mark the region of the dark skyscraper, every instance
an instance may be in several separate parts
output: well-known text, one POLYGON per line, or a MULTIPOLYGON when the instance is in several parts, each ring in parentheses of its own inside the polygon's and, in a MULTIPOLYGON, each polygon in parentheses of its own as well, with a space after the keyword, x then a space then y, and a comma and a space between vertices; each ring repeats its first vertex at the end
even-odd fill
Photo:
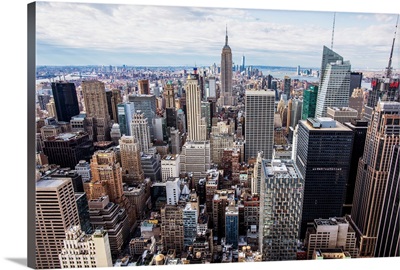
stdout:
POLYGON ((304 91, 303 96, 302 116, 301 119, 305 120, 310 117, 314 117, 315 115, 316 104, 317 100, 318 90, 318 86, 311 85, 308 89, 304 91))
POLYGON ((297 149, 296 164, 302 176, 305 180, 304 197, 301 230, 301 238, 304 238, 307 223, 319 218, 328 218, 334 216, 341 216, 344 201, 346 184, 348 181, 348 175, 350 168, 350 163, 351 151, 353 140, 353 134, 351 130, 340 123, 330 118, 309 118, 299 122, 297 144, 297 149))
POLYGON ((349 96, 351 96, 355 88, 361 88, 362 78, 363 74, 360 72, 351 72, 350 77, 350 89, 349 96))
POLYGON ((57 121, 69 122, 73 116, 77 116, 80 112, 77 97, 77 95, 74 83, 62 82, 58 82, 56 83, 52 83, 52 91, 56 109, 57 117, 57 121))

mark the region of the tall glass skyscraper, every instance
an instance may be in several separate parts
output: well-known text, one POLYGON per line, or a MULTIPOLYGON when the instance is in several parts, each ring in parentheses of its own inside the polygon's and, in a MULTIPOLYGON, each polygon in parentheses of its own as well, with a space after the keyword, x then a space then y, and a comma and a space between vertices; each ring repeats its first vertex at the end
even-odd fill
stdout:
POLYGON ((232 53, 231 49, 228 44, 228 38, 227 29, 226 31, 225 44, 222 50, 221 57, 221 105, 224 106, 231 106, 232 104, 232 53))
POLYGON ((80 112, 77 97, 77 95, 74 83, 63 82, 59 82, 55 83, 53 81, 52 85, 52 91, 56 109, 57 117, 58 121, 70 122, 71 118, 74 116, 79 115, 80 112))

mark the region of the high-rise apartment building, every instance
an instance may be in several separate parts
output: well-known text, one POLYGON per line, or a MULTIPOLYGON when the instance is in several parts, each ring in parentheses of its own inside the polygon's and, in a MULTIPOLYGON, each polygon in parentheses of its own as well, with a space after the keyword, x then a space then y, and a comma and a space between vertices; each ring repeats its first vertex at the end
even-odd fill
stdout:
POLYGON ((308 228, 305 241, 305 245, 307 249, 307 259, 311 259, 315 251, 319 249, 329 249, 342 248, 346 252, 350 253, 351 258, 358 258, 358 250, 356 244, 357 240, 355 231, 349 222, 345 218, 341 217, 334 217, 336 218, 320 219, 315 219, 312 225, 308 228))
POLYGON ((261 172, 262 166, 263 152, 261 151, 262 152, 258 152, 256 160, 254 164, 254 168, 253 173, 251 180, 251 194, 256 194, 260 195, 261 189, 261 172))
POLYGON ((299 238, 303 202, 304 180, 292 160, 267 160, 263 159, 261 167, 261 184, 260 207, 259 230, 259 248, 263 254, 264 260, 270 261, 291 260, 296 260, 297 242, 299 238))
POLYGON ((111 253, 107 231, 100 229, 96 230, 92 235, 88 235, 83 232, 79 226, 73 226, 68 229, 65 234, 64 245, 60 254, 59 257, 61 268, 86 268, 109 267, 113 267, 111 253))
POLYGON ((181 173, 192 173, 194 181, 196 185, 200 179, 205 177, 207 172, 211 167, 211 160, 210 141, 188 141, 183 145, 182 150, 180 155, 181 167, 180 169, 181 173))
POLYGON ((109 140, 110 135, 111 123, 109 114, 106 94, 105 87, 104 83, 99 81, 83 81, 82 84, 82 91, 84 99, 85 105, 85 110, 87 117, 89 131, 89 135, 93 138, 94 141, 105 141, 109 140))
POLYGON ((267 90, 246 90, 245 97, 245 161, 246 163, 251 158, 257 157, 257 152, 263 151, 264 157, 268 159, 272 158, 274 139, 274 108, 275 96, 273 91, 267 90))
POLYGON ((307 222, 312 222, 317 218, 327 218, 335 216, 342 216, 342 210, 345 199, 346 186, 348 178, 353 140, 353 134, 352 130, 340 123, 330 118, 309 118, 299 122, 297 141, 296 158, 295 162, 301 176, 305 181, 301 233, 303 239, 306 229, 307 222))
POLYGON ((145 153, 149 153, 149 149, 152 145, 150 137, 150 130, 147 118, 145 116, 141 111, 136 111, 136 112, 133 116, 133 118, 131 124, 131 132, 133 137, 135 137, 139 144, 139 149, 140 151, 145 153))
POLYGON ((398 144, 393 147, 387 184, 385 189, 382 212, 380 220, 377 245, 375 251, 375 257, 400 257, 400 204, 398 203, 400 199, 400 145, 398 144))
POLYGON ((167 205, 161 209, 161 239, 164 251, 167 251, 171 249, 175 250, 177 254, 181 253, 184 249, 184 235, 183 212, 183 207, 179 205, 167 205))
POLYGON ((381 221, 385 191, 388 184, 388 179, 394 147, 400 143, 400 103, 387 101, 389 102, 379 102, 373 112, 371 121, 367 131, 363 157, 359 162, 352 209, 351 217, 358 229, 359 234, 356 236, 359 240, 360 257, 373 257, 377 246, 378 234, 380 226, 386 226, 381 221))
POLYGON ((74 83, 62 82, 53 82, 51 86, 57 115, 57 120, 60 121, 69 122, 73 116, 78 115, 80 111, 79 108, 76 91, 74 83))
POLYGON ((144 174, 141 165, 141 157, 139 145, 138 141, 135 137, 131 136, 122 136, 119 142, 122 173, 122 178, 125 183, 132 184, 138 184, 143 182, 144 178, 144 174))
POLYGON ((316 117, 327 117, 327 107, 348 107, 350 86, 350 72, 351 66, 349 61, 338 60, 335 62, 330 62, 326 64, 323 76, 321 80, 320 86, 318 92, 316 107, 316 111, 315 113, 316 117))
POLYGON ((226 28, 225 44, 222 50, 221 55, 221 83, 220 100, 221 100, 220 104, 223 106, 229 106, 233 105, 232 88, 232 80, 233 76, 232 65, 233 65, 232 58, 232 52, 230 47, 228 44, 228 35, 227 30, 226 28))
POLYGON ((187 79, 185 86, 186 94, 186 100, 187 120, 188 134, 187 141, 205 141, 207 137, 205 119, 201 117, 201 95, 197 77, 192 74, 190 74, 187 79))
POLYGON ((43 269, 59 268, 61 267, 58 255, 60 254, 63 246, 63 242, 65 235, 65 231, 71 227, 80 225, 79 217, 72 182, 70 179, 60 179, 52 178, 50 179, 41 179, 36 182, 36 210, 35 214, 36 218, 36 234, 35 238, 36 250, 36 269, 43 269))

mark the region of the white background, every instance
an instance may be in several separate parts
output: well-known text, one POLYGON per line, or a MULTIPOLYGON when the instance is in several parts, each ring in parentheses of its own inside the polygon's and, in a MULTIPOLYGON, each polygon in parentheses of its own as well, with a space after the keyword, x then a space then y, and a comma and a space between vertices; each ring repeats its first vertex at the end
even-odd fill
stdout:
MULTIPOLYGON (((0 265, 2 269, 25 269, 27 253, 27 133, 27 5, 30 1, 18 1, 1 1, 1 54, 0 63, 1 95, 0 106, 2 115, 1 122, 1 143, 2 147, 1 164, 1 202, 0 206, 1 218, 0 242, 1 254, 0 265)), ((233 0, 228 1, 218 0, 187 1, 177 0, 162 1, 148 0, 144 1, 136 0, 117 0, 116 3, 129 4, 150 4, 184 6, 193 5, 205 7, 227 7, 273 9, 307 10, 320 11, 341 11, 383 13, 400 13, 400 5, 398 0, 363 1, 359 0, 283 0, 275 1, 247 0, 243 1, 233 0)), ((385 259, 334 260, 314 262, 308 261, 244 264, 214 264, 210 266, 184 266, 189 269, 217 269, 223 267, 238 269, 245 267, 267 268, 324 269, 350 268, 367 269, 383 268, 388 269, 398 269, 400 262, 400 258, 385 259)), ((84 1, 66 1, 70 2, 83 2, 112 3, 112 1, 100 1, 86 0, 84 1)), ((400 46, 400 40, 396 40, 396 47, 400 46)), ((393 40, 388 40, 389 44, 393 40)))

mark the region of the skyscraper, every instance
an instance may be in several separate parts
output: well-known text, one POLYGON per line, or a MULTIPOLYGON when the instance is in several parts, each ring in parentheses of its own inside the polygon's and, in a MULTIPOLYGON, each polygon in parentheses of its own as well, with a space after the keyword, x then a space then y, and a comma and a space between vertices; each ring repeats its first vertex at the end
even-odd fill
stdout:
POLYGON ((149 81, 150 80, 144 79, 140 80, 138 80, 138 90, 139 94, 144 95, 148 95, 150 94, 149 81))
POLYGON ((131 130, 132 136, 134 136, 138 142, 139 144, 139 151, 146 153, 149 153, 149 149, 152 145, 150 137, 150 130, 147 118, 145 116, 141 111, 136 111, 136 112, 133 116, 133 118, 131 124, 131 130))
POLYGON ((283 89, 282 89, 284 94, 286 94, 288 100, 290 98, 291 94, 291 78, 289 76, 285 76, 283 82, 283 89))
POLYGON ((319 82, 319 87, 321 87, 322 81, 324 78, 327 66, 327 64, 338 61, 338 60, 343 61, 343 57, 338 54, 332 50, 325 46, 323 46, 323 50, 321 67, 319 77, 320 75, 319 82))
POLYGON ((274 107, 275 95, 273 91, 267 90, 247 90, 245 94, 245 141, 246 139, 245 148, 245 162, 247 162, 249 158, 256 158, 258 151, 263 151, 264 157, 268 159, 272 158, 274 135, 274 107))
POLYGON ((189 74, 185 87, 186 92, 187 112, 187 116, 188 136, 187 141, 206 141, 206 127, 205 120, 201 118, 201 96, 197 78, 193 74, 189 74))
POLYGON ((312 222, 317 218, 327 218, 337 216, 342 216, 342 210, 345 199, 345 193, 350 167, 350 162, 353 140, 353 132, 342 124, 330 118, 307 118, 309 119, 299 121, 297 140, 297 145, 296 166, 305 181, 301 231, 301 238, 303 238, 306 230, 307 222, 312 222))
POLYGON ((236 206, 234 201, 233 200, 229 202, 229 204, 225 209, 225 233, 226 243, 228 244, 232 244, 233 249, 238 247, 239 233, 239 210, 238 206, 236 206))
POLYGON ((72 226, 80 225, 79 217, 72 182, 71 180, 66 178, 60 179, 53 178, 51 179, 42 179, 36 182, 36 238, 36 269, 61 268, 58 256, 61 252, 63 245, 63 240, 65 236, 65 231, 72 226))
POLYGON ((132 135, 131 132, 131 123, 135 109, 134 103, 130 102, 124 102, 126 103, 121 103, 117 105, 118 111, 118 120, 119 126, 121 133, 121 135, 125 135, 129 136, 132 135))
POLYGON ((89 132, 89 136, 91 136, 95 142, 104 141, 109 140, 110 136, 110 132, 111 126, 110 117, 108 109, 105 87, 104 83, 99 81, 83 81, 82 84, 82 89, 85 105, 85 110, 87 117, 89 132))
POLYGON ((233 105, 232 102, 232 53, 231 49, 228 44, 228 39, 227 28, 226 31, 225 44, 222 50, 221 57, 221 89, 220 96, 221 102, 219 103, 223 106, 229 106, 233 105))
MULTIPOLYGON (((348 107, 348 103, 350 94, 350 82, 351 66, 349 61, 337 60, 334 62, 329 62, 325 65, 321 79, 317 98, 316 109, 315 113, 316 117, 325 117, 326 115, 327 107, 348 107)), ((330 59, 329 57, 325 59, 330 59)), ((327 49, 331 52, 331 50, 327 49)), ((324 57, 323 62, 324 64, 324 57)))
POLYGON ((53 82, 51 86, 56 109, 57 116, 57 120, 60 121, 69 122, 73 116, 78 115, 80 111, 79 108, 76 91, 74 83, 62 82, 53 82))
POLYGON ((385 190, 388 184, 391 162, 391 158, 395 149, 394 146, 400 144, 400 103, 396 102, 379 102, 373 113, 369 127, 368 127, 363 156, 358 165, 358 169, 353 202, 351 217, 358 229, 358 234, 360 253, 360 257, 373 257, 375 252, 378 238, 378 234, 380 226, 389 226, 380 220, 383 211, 385 190))
POLYGON ((141 160, 140 149, 138 141, 135 137, 131 136, 122 136, 119 141, 121 161, 122 173, 123 179, 125 183, 132 184, 136 183, 137 184, 142 183, 144 179, 144 174, 141 165, 141 160))
POLYGON ((177 205, 165 205, 161 210, 161 239, 164 251, 169 251, 167 250, 174 249, 178 253, 183 252, 184 236, 183 211, 184 207, 177 205))
POLYGON ((272 261, 287 260, 296 260, 297 242, 299 238, 303 202, 304 180, 295 165, 292 161, 270 160, 263 160, 261 167, 261 185, 259 231, 259 247, 263 254, 264 260, 272 261))
POLYGON ((128 96, 129 102, 133 102, 135 110, 138 111, 138 110, 142 112, 147 119, 150 131, 150 136, 151 142, 154 138, 154 123, 153 123, 156 116, 156 97, 153 95, 130 95, 128 96))
POLYGON ((377 246, 375 252, 375 256, 380 257, 389 257, 400 256, 400 204, 398 203, 400 198, 400 144, 393 147, 390 163, 390 168, 388 178, 388 182, 385 190, 383 206, 379 229, 377 246))

